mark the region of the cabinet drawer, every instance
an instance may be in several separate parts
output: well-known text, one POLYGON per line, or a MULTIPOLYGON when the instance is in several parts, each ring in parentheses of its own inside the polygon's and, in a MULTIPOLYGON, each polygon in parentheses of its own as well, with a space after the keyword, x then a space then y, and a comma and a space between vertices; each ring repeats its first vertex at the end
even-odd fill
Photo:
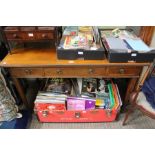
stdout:
POLYGON ((123 66, 110 66, 109 68, 108 66, 107 75, 110 77, 134 77, 132 76, 138 77, 140 75, 142 68, 143 67, 131 66, 127 66, 129 67, 123 66))
POLYGON ((28 31, 30 32, 21 32, 23 33, 20 32, 22 36, 22 39, 25 40, 34 40, 38 37, 37 36, 36 32, 28 31))
POLYGON ((23 39, 23 35, 21 33, 14 31, 16 32, 7 32, 5 33, 6 35, 7 40, 19 40, 23 39))
POLYGON ((37 39, 39 40, 50 39, 54 39, 54 34, 51 32, 38 32, 37 35, 37 39))
POLYGON ((11 68, 10 70, 13 77, 23 78, 27 78, 31 77, 32 79, 32 77, 34 78, 37 77, 35 78, 39 77, 43 77, 44 75, 43 69, 41 68, 11 68))
POLYGON ((68 67, 64 68, 66 67, 60 67, 54 68, 50 67, 52 68, 47 68, 43 71, 45 71, 45 76, 48 77, 104 77, 106 73, 106 69, 102 67, 99 68, 95 67, 68 67))

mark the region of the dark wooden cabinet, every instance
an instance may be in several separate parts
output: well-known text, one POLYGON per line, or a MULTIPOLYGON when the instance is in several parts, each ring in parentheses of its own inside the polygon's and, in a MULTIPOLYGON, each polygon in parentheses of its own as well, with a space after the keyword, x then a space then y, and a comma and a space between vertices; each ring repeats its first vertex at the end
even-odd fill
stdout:
POLYGON ((10 41, 19 41, 23 42, 28 41, 37 41, 54 40, 55 38, 55 27, 37 27, 33 26, 35 27, 5 27, 4 30, 5 35, 7 40, 10 41))

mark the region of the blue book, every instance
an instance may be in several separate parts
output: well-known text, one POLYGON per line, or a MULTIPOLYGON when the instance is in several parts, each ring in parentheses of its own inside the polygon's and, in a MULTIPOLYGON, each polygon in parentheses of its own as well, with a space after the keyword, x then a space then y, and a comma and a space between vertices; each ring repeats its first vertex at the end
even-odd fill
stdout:
POLYGON ((138 51, 145 51, 143 52, 147 51, 145 52, 150 51, 150 48, 140 39, 125 39, 126 41, 133 50, 138 51))
POLYGON ((128 50, 128 49, 125 43, 122 39, 118 38, 110 37, 105 39, 107 40, 106 41, 110 49, 117 49, 128 50))

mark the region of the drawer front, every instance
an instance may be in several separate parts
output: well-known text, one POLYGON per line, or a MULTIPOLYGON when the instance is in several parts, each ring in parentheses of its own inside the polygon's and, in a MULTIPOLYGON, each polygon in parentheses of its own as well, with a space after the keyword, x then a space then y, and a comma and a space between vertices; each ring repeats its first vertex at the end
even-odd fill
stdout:
POLYGON ((104 77, 106 74, 106 68, 102 67, 93 67, 95 68, 91 67, 65 67, 67 68, 61 67, 54 68, 50 67, 52 68, 47 68, 43 71, 45 71, 45 76, 48 77, 104 77))
POLYGON ((37 77, 35 78, 39 77, 43 77, 44 75, 43 69, 41 68, 11 68, 10 71, 13 77, 22 78, 30 78, 28 77, 32 78, 32 77, 34 78, 37 77))
POLYGON ((23 41, 24 40, 35 40, 37 38, 37 34, 34 32, 32 31, 28 31, 30 32, 23 32, 21 33, 23 41))
POLYGON ((6 35, 7 40, 21 40, 23 37, 21 33, 17 32, 7 32, 5 33, 6 35))
POLYGON ((129 67, 125 66, 110 66, 109 68, 108 66, 107 75, 110 77, 135 77, 133 76, 138 77, 140 75, 142 68, 143 67, 135 66, 127 66, 129 67))
POLYGON ((37 39, 40 40, 53 39, 54 39, 54 35, 53 32, 38 32, 37 35, 37 39))

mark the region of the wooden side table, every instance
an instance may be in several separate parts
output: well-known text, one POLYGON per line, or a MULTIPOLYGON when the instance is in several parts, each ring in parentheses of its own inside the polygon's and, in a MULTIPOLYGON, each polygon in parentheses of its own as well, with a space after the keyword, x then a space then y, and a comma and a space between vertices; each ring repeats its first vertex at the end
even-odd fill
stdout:
POLYGON ((28 103, 22 87, 18 79, 21 78, 44 78, 55 77, 60 78, 58 77, 65 78, 81 78, 95 77, 97 78, 101 77, 106 78, 129 78, 130 80, 126 93, 125 101, 123 102, 127 102, 129 98, 130 93, 134 90, 138 80, 140 78, 143 67, 144 66, 148 66, 151 64, 149 63, 133 63, 135 62, 127 63, 109 63, 108 59, 100 60, 59 60, 57 59, 56 50, 53 48, 46 49, 44 48, 42 49, 22 49, 13 51, 13 54, 8 54, 3 60, 0 65, 2 67, 8 68, 15 83, 17 89, 21 97, 24 104, 28 107, 28 103))

